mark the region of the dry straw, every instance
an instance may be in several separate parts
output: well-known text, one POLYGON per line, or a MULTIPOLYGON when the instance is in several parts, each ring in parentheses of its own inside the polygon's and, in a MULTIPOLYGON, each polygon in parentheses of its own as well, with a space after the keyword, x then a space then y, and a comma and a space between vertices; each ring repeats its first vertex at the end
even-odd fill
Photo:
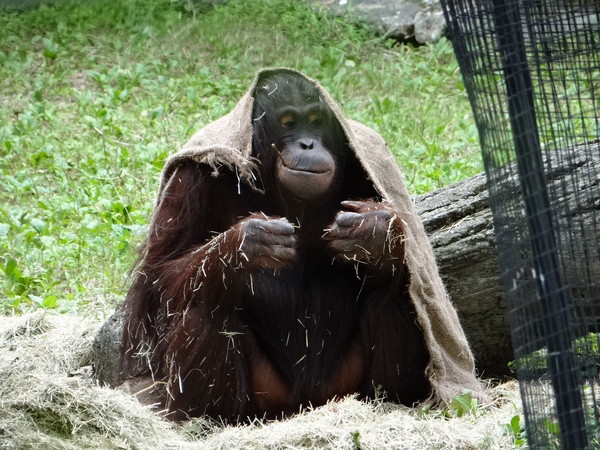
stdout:
POLYGON ((119 391, 97 386, 89 375, 89 356, 93 338, 102 322, 70 314, 62 315, 39 311, 22 316, 0 318, 0 448, 30 449, 80 449, 85 448, 120 449, 237 448, 268 449, 342 448, 347 449, 490 449, 513 448, 512 439, 504 427, 518 411, 520 402, 514 381, 489 390, 495 404, 486 407, 480 406, 476 414, 452 419, 442 412, 426 412, 381 402, 365 403, 349 398, 298 415, 287 420, 268 423, 258 421, 247 426, 225 427, 199 419, 178 426, 165 421, 150 412, 135 400, 119 391))

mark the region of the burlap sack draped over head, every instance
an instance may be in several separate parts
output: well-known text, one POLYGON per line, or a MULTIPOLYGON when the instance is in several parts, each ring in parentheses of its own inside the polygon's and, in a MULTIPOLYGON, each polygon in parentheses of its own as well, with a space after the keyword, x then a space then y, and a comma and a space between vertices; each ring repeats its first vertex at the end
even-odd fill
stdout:
MULTIPOLYGON (((379 193, 398 210, 404 223, 406 264, 410 273, 409 293, 418 317, 418 322, 423 332, 431 359, 427 372, 433 388, 432 401, 446 403, 465 389, 473 391, 477 396, 481 395, 481 386, 474 374, 474 361, 456 312, 449 299, 440 277, 431 246, 421 221, 417 215, 399 169, 385 141, 373 130, 355 121, 345 118, 339 107, 327 91, 313 80, 309 79, 315 85, 343 128, 352 149, 379 193)), ((163 173, 158 201, 160 202, 165 188, 180 162, 191 160, 210 166, 215 174, 224 167, 235 172, 240 179, 254 187, 256 166, 251 158, 253 126, 252 122, 253 94, 260 76, 275 71, 299 72, 289 69, 269 69, 259 72, 249 90, 240 100, 233 111, 200 130, 184 145, 182 149, 167 160, 163 173)))

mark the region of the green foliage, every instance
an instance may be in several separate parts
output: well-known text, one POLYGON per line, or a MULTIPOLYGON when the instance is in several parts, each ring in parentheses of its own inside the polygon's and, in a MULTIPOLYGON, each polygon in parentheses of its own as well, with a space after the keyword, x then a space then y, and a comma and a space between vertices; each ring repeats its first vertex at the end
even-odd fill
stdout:
MULTIPOLYGON (((582 378, 582 396, 584 407, 583 413, 586 424, 586 430, 591 444, 589 448, 600 448, 600 429, 598 425, 598 419, 600 412, 596 406, 597 402, 596 382, 598 373, 600 337, 599 333, 588 333, 587 335, 574 339, 572 345, 575 363, 582 378)), ((530 436, 534 436, 541 448, 558 449, 561 447, 559 422, 556 417, 557 411, 553 400, 550 394, 545 394, 540 391, 537 398, 538 408, 530 419, 533 425, 530 430, 530 436), (545 401, 547 403, 543 409, 545 401)), ((537 377, 541 380, 548 380, 548 352, 546 348, 542 348, 519 358, 509 364, 517 373, 526 374, 527 378, 537 377)), ((516 415, 506 429, 514 436, 516 444, 523 445, 519 442, 525 442, 525 430, 518 434, 518 428, 524 428, 516 415)), ((549 381, 540 381, 540 383, 549 383, 549 381)))
MULTIPOLYGON (((600 363, 600 334, 596 333, 588 333, 587 335, 574 339, 572 348, 575 358, 575 363, 578 364, 582 375, 589 378, 596 377, 598 373, 598 366, 600 363)), ((542 348, 508 363, 509 367, 516 372, 520 370, 528 372, 529 376, 536 372, 540 378, 546 375, 548 371, 548 352, 546 348, 542 348)))
POLYGON ((122 297, 123 289, 152 208, 161 168, 167 158, 197 129, 229 111, 248 86, 258 68, 266 66, 287 66, 296 68, 321 81, 343 105, 346 114, 377 129, 387 139, 414 193, 421 193, 464 178, 481 170, 474 124, 450 44, 444 40, 435 45, 416 48, 382 41, 363 27, 350 24, 294 0, 232 0, 207 12, 192 11, 178 0, 124 0, 119 3, 91 0, 84 2, 60 2, 24 12, 0 11, 0 254, 1 312, 41 307, 68 310, 100 301, 113 303, 122 297))
POLYGON ((351 436, 353 448, 356 450, 361 450, 362 448, 362 446, 360 440, 360 432, 356 431, 355 432, 351 432, 351 436))
POLYGON ((452 416, 457 417, 462 417, 467 415, 471 415, 476 416, 478 408, 478 404, 477 400, 470 391, 467 391, 455 396, 449 405, 449 410, 452 416))
POLYGON ((49 435, 58 437, 62 439, 70 439, 75 431, 75 426, 67 418, 62 416, 57 412, 49 408, 42 408, 28 405, 23 407, 23 408, 28 414, 32 421, 34 421, 38 428, 49 435))
POLYGON ((513 438, 513 443, 518 447, 525 446, 527 442, 525 429, 521 421, 521 415, 514 415, 509 423, 504 425, 504 428, 508 434, 510 434, 513 438))
POLYGON ((478 400, 473 396, 471 391, 466 390, 458 395, 454 396, 447 408, 443 409, 433 409, 428 405, 423 406, 419 413, 421 417, 427 417, 431 415, 438 415, 447 418, 459 418, 467 416, 477 416, 478 412, 478 400))
MULTIPOLYGON (((542 414, 538 415, 535 424, 530 433, 535 436, 541 448, 554 449, 561 449, 561 437, 559 421, 551 410, 548 410, 547 414, 542 414)), ((584 397, 589 399, 588 406, 584 408, 585 427, 590 444, 589 448, 600 449, 600 430, 598 424, 598 419, 600 412, 595 404, 595 397, 594 388, 589 383, 584 386, 584 397)))
MULTIPOLYGON (((461 418, 468 420, 475 421, 489 414, 493 414, 493 410, 485 408, 479 409, 478 401, 469 390, 464 392, 454 397, 446 409, 437 409, 426 406, 422 407, 418 415, 426 420, 436 416, 448 420, 461 418)), ((517 414, 512 417, 510 422, 507 424, 498 423, 504 434, 511 437, 515 447, 523 447, 527 445, 525 428, 520 415, 517 414)), ((496 448, 494 442, 489 442, 481 448, 496 448)))

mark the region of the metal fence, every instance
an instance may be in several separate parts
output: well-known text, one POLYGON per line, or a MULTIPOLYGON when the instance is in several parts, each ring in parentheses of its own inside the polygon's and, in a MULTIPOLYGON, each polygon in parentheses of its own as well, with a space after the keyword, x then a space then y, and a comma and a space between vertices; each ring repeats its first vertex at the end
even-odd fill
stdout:
POLYGON ((600 333, 600 3, 596 0, 441 0, 452 41, 477 124, 487 177, 515 355, 515 362, 524 408, 527 440, 531 448, 556 448, 571 449, 600 448, 600 333))

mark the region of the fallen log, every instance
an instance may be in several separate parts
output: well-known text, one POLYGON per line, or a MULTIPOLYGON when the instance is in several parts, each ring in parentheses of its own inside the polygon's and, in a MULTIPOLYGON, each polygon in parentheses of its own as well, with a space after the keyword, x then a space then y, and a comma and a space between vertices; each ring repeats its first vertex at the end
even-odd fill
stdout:
MULTIPOLYGON (((473 350, 480 376, 499 376, 511 373, 507 363, 514 359, 511 342, 506 303, 496 249, 493 224, 485 174, 480 174, 474 177, 414 198, 415 205, 423 220, 439 264, 441 274, 451 298, 458 310, 461 322, 473 350)), ((600 325, 600 283, 600 258, 595 257, 599 251, 597 234, 600 206, 600 145, 596 142, 570 147, 566 147, 549 153, 545 163, 547 188, 553 210, 553 214, 565 284, 570 290, 573 330, 575 337, 597 331, 600 325)), ((501 171, 496 185, 520 198, 519 184, 513 176, 507 177, 506 173, 516 173, 516 169, 501 171)), ((525 259, 523 267, 528 267, 529 261, 525 259)), ((537 350, 534 342, 530 351, 537 350)))
MULTIPOLYGON (((507 362, 513 359, 506 310, 500 277, 485 175, 481 174, 474 177, 441 189, 416 197, 415 204, 432 242, 441 273, 450 295, 458 310, 461 321, 475 355, 480 375, 500 376, 509 373, 507 362)), ((116 385, 118 381, 118 360, 122 322, 122 312, 118 311, 104 324, 95 341, 93 359, 98 379, 110 385, 116 385)))
POLYGON ((442 277, 451 298, 458 310, 462 325, 475 355, 479 374, 483 376, 500 376, 509 373, 508 363, 513 357, 505 300, 496 250, 492 214, 490 209, 486 178, 483 173, 471 178, 428 193, 415 198, 415 206, 421 217, 434 249, 442 277))
MULTIPOLYGON (((457 307, 461 322, 475 355, 478 372, 483 377, 495 377, 511 374, 508 363, 514 359, 507 315, 507 309, 498 260, 486 178, 483 173, 452 185, 415 197, 415 206, 422 219, 435 253, 442 277, 453 302, 457 307)), ((593 226, 600 210, 600 182, 594 174, 600 173, 600 152, 597 144, 591 149, 570 152, 569 157, 558 154, 562 159, 551 160, 547 176, 552 202, 569 206, 563 210, 572 212, 572 217, 560 210, 555 220, 565 226, 564 221, 593 226)), ((95 351, 93 356, 98 378, 112 384, 117 382, 117 360, 120 350, 121 316, 117 313, 106 322, 94 343, 95 351)), ((579 319, 591 331, 599 329, 600 308, 595 297, 581 294, 576 282, 576 274, 570 273, 577 264, 570 264, 568 259, 563 261, 567 280, 574 280, 572 288, 579 319)), ((578 248, 570 249, 569 259, 580 259, 587 248, 597 246, 593 233, 582 234, 578 248)), ((591 260, 593 266, 587 268, 593 279, 600 279, 600 261, 591 260)), ((509 178, 506 183, 513 184, 509 178)))

